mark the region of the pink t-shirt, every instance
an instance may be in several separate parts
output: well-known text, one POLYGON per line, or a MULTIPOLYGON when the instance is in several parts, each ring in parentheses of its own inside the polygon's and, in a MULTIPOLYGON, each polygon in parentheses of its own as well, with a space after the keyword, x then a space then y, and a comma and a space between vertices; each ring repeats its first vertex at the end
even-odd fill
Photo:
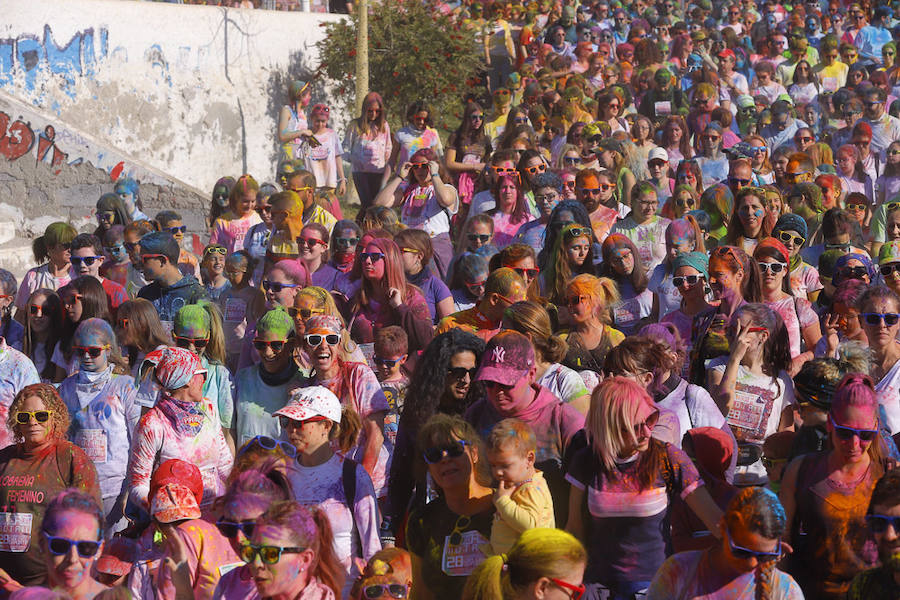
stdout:
POLYGON ((17 308, 24 309, 31 294, 37 289, 44 288, 55 291, 71 282, 71 271, 66 271, 62 277, 55 277, 50 274, 48 263, 40 266, 30 269, 23 278, 15 299, 15 304, 17 308))
POLYGON ((251 213, 245 217, 240 217, 230 210, 215 221, 210 239, 210 244, 220 244, 226 248, 229 254, 244 248, 244 239, 250 228, 263 221, 256 211, 251 211, 251 213))
POLYGON ((151 474, 157 466, 169 459, 179 459, 195 464, 200 471, 204 485, 203 507, 210 505, 214 499, 224 493, 226 480, 232 468, 233 457, 225 439, 218 416, 218 410, 211 400, 204 398, 199 407, 202 421, 199 432, 193 436, 180 433, 158 405, 153 407, 141 418, 132 443, 132 452, 129 467, 130 478, 129 493, 132 500, 142 506, 147 508, 151 474))
MULTIPOLYGON (((341 401, 343 405, 347 405, 357 412, 363 421, 371 415, 381 412, 387 413, 390 407, 382 388, 373 371, 366 364, 349 362, 343 364, 341 375, 329 380, 320 380, 315 382, 330 389, 341 401)), ((385 496, 387 489, 387 474, 389 470, 392 448, 388 441, 380 448, 372 479, 377 497, 385 496)), ((361 463, 367 438, 364 430, 359 436, 356 448, 350 452, 351 458, 361 463)))
POLYGON ((791 356, 795 357, 801 354, 802 330, 818 321, 818 317, 812 307, 810 302, 804 297, 789 296, 774 302, 765 303, 782 317, 789 335, 791 356))
MULTIPOLYGON (((223 573, 242 564, 227 540, 212 523, 202 519, 193 519, 176 524, 176 531, 185 546, 195 599, 211 598, 223 573)), ((166 600, 176 600, 176 593, 168 569, 160 568, 157 573, 157 597, 166 600)))
POLYGON ((513 221, 512 214, 507 214, 497 210, 493 212, 492 217, 494 224, 494 230, 493 243, 499 250, 512 243, 517 232, 520 227, 531 220, 530 216, 527 212, 522 220, 513 221))
POLYGON ((795 295, 803 298, 807 298, 808 294, 822 289, 824 285, 820 282, 819 273, 815 268, 808 264, 802 262, 799 266, 791 272, 791 287, 795 295))

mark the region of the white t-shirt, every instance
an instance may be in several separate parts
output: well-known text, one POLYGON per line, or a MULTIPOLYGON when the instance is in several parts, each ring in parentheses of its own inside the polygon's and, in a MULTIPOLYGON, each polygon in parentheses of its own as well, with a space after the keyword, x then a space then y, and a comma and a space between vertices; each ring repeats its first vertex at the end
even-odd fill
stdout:
POLYGON ((880 404, 883 406, 886 414, 886 425, 890 430, 892 436, 900 431, 900 395, 897 394, 900 392, 900 360, 898 360, 879 382, 875 386, 876 395, 880 404))
POLYGON ((401 207, 401 222, 409 228, 422 229, 432 237, 450 232, 450 218, 458 212, 459 204, 458 194, 455 188, 447 183, 446 186, 453 190, 455 198, 453 206, 449 208, 443 207, 437 200, 433 185, 429 185, 419 188, 414 192, 408 195, 404 189, 404 201, 401 207))
POLYGON ((564 402, 568 403, 579 397, 590 394, 591 390, 588 390, 581 376, 575 371, 558 363, 553 363, 547 369, 543 375, 535 383, 545 387, 564 402))
MULTIPOLYGON (((675 413, 678 418, 682 434, 694 428, 701 427, 707 427, 722 428, 727 421, 707 390, 699 386, 690 384, 683 379, 677 387, 664 398, 657 402, 657 406, 667 409, 675 413)), ((681 447, 680 439, 677 445, 681 447)))
POLYGON ((629 216, 617 222, 613 227, 611 231, 623 234, 633 241, 639 252, 645 269, 649 272, 662 262, 666 255, 665 232, 670 222, 667 218, 656 216, 641 224, 637 224, 632 217, 629 216))
POLYGON ((352 558, 360 556, 367 561, 381 548, 378 513, 372 481, 361 465, 356 466, 356 496, 354 506, 355 522, 348 507, 342 478, 344 458, 336 454, 323 464, 313 467, 304 467, 297 461, 292 462, 288 472, 288 478, 291 484, 295 500, 306 506, 314 506, 324 511, 332 527, 334 552, 348 574, 343 595, 346 599, 359 572, 352 558))
MULTIPOLYGON (((775 378, 770 376, 753 374, 744 365, 739 365, 735 388, 735 396, 731 410, 726 418, 739 445, 749 444, 762 445, 766 437, 777 432, 783 410, 795 402, 793 383, 788 374, 781 370, 775 378)), ((759 485, 767 483, 767 474, 760 460, 750 466, 736 467, 735 482, 744 485, 759 485)), ((723 375, 728 359, 728 355, 711 360, 707 368, 723 375)))
POLYGON ((338 182, 337 167, 335 157, 341 157, 343 153, 340 141, 336 133, 332 129, 327 129, 314 136, 321 144, 314 148, 305 143, 305 163, 308 170, 315 176, 317 187, 324 187, 337 188, 338 182))
POLYGON ((670 272, 666 274, 666 263, 661 263, 654 268, 651 273, 648 284, 648 289, 652 291, 658 298, 659 310, 659 319, 679 309, 681 305, 682 295, 674 285, 672 281, 674 275, 670 272))

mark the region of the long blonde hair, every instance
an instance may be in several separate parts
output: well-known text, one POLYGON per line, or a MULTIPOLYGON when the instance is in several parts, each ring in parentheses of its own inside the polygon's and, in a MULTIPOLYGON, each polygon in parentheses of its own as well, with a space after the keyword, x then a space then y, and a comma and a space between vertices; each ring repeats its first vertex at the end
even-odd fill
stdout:
MULTIPOLYGON (((618 478, 615 460, 624 452, 637 446, 638 441, 634 431, 634 425, 642 408, 648 407, 657 410, 649 394, 640 384, 626 377, 615 376, 606 379, 593 391, 590 406, 585 421, 585 429, 590 443, 605 475, 613 481, 618 478)), ((663 444, 652 439, 647 452, 642 452, 638 464, 637 482, 640 490, 648 489, 656 478, 665 452, 663 444)))

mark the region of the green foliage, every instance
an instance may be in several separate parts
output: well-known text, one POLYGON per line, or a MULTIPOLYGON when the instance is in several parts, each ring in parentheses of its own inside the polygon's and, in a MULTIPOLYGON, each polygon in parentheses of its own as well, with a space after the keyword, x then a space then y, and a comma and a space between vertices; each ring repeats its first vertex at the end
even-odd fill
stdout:
MULTIPOLYGON (((473 31, 456 25, 450 18, 431 9, 428 3, 419 1, 375 0, 369 4, 369 90, 379 92, 385 100, 388 119, 393 130, 405 125, 405 114, 409 104, 424 99, 431 107, 435 126, 445 131, 455 129, 461 113, 461 100, 472 83, 483 63, 483 51, 477 42, 473 31)), ((355 109, 355 70, 358 17, 353 15, 344 21, 326 24, 326 38, 317 44, 321 62, 320 71, 340 92, 339 102, 348 115, 358 116, 355 109)))

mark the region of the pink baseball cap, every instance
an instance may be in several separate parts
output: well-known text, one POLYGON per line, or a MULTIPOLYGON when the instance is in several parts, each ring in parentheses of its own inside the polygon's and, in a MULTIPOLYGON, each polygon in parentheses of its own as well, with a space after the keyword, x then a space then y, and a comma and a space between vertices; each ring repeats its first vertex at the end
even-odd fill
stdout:
POLYGON ((475 378, 476 381, 492 381, 508 386, 514 385, 525 376, 535 363, 535 356, 534 349, 530 341, 521 333, 510 330, 505 330, 493 336, 487 345, 475 378))

